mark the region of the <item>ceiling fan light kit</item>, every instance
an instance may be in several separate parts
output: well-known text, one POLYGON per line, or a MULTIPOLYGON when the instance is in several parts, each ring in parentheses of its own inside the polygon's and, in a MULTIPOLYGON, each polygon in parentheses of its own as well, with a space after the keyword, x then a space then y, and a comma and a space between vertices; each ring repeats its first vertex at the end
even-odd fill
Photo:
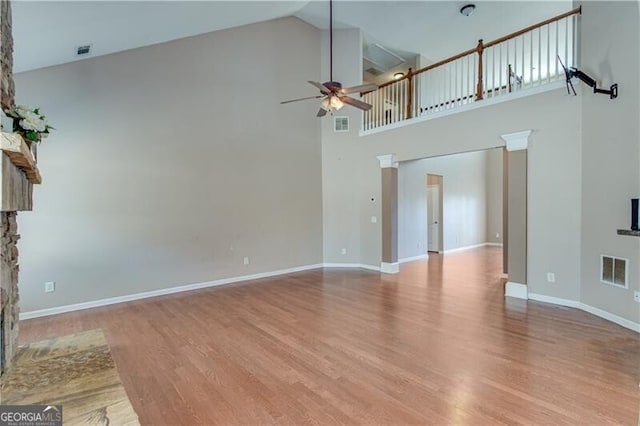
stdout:
POLYGON ((312 81, 307 82, 320 90, 320 95, 290 100, 281 102, 283 104, 305 100, 323 98, 320 105, 320 108, 316 116, 321 117, 325 116, 328 112, 332 114, 347 104, 364 111, 370 110, 372 105, 348 96, 347 95, 354 93, 362 93, 377 90, 378 86, 374 84, 366 84, 344 88, 340 82, 333 81, 333 5, 332 0, 329 0, 330 18, 330 26, 329 30, 330 42, 330 81, 323 83, 312 81))

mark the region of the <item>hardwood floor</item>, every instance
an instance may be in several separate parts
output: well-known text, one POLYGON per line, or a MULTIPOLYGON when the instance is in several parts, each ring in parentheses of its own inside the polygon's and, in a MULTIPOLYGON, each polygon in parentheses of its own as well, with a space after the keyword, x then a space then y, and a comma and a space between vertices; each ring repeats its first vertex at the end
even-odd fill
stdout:
POLYGON ((21 322, 21 341, 26 342, 97 328, 103 328, 124 385, 142 424, 255 424, 259 423, 372 424, 637 424, 639 404, 640 342, 636 333, 581 311, 503 297, 500 248, 486 247, 402 265, 399 275, 391 276, 356 270, 318 270, 21 322))

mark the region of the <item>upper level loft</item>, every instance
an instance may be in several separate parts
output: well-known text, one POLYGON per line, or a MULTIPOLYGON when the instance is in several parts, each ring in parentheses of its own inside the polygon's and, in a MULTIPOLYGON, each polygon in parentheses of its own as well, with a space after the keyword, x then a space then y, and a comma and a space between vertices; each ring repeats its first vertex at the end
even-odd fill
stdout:
POLYGON ((362 95, 362 99, 373 106, 369 111, 363 113, 362 134, 372 133, 446 114, 454 110, 461 111, 495 101, 537 93, 541 90, 550 89, 566 80, 563 64, 567 68, 576 66, 578 47, 578 18, 582 10, 578 8, 489 42, 480 40, 475 47, 451 57, 423 67, 414 71, 410 68, 403 74, 398 73, 395 79, 379 85, 379 89, 362 95))

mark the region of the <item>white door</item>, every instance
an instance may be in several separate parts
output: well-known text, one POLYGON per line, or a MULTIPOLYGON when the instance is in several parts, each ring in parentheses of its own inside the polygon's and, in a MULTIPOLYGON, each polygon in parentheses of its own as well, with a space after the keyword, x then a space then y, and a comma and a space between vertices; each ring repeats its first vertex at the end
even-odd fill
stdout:
POLYGON ((440 227, 440 193, 438 185, 428 185, 427 190, 427 213, 428 235, 428 251, 436 252, 440 251, 440 243, 439 245, 440 237, 439 233, 440 227))

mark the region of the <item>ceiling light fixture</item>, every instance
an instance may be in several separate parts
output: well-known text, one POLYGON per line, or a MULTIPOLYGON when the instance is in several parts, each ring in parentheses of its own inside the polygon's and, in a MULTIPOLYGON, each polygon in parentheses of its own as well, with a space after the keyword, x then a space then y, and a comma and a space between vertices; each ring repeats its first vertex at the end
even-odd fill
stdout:
POLYGON ((400 78, 404 77, 404 73, 402 72, 396 72, 393 76, 394 79, 397 80, 402 79, 400 78))
POLYGON ((460 13, 465 16, 471 16, 474 12, 476 8, 476 5, 474 4, 467 4, 460 9, 460 13))

